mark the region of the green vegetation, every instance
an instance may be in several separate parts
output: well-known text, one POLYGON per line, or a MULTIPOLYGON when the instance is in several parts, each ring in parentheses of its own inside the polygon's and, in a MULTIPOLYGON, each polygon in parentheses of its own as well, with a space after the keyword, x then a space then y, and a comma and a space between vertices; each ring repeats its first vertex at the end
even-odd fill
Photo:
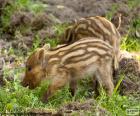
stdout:
POLYGON ((134 8, 140 4, 140 1, 138 0, 128 0, 127 3, 130 9, 134 8))
POLYGON ((130 27, 129 32, 126 36, 122 38, 121 45, 121 49, 128 51, 139 51, 140 49, 140 40, 137 36, 136 38, 136 32, 140 27, 140 19, 138 18, 137 18, 132 21, 132 25, 130 27))
POLYGON ((113 6, 112 6, 110 11, 108 13, 107 11, 106 18, 109 20, 111 20, 114 14, 116 13, 118 6, 117 4, 113 4, 113 6))
POLYGON ((122 42, 121 47, 122 50, 131 51, 139 51, 140 49, 140 40, 139 39, 126 36, 127 37, 122 38, 122 42))
MULTIPOLYGON (((4 32, 8 30, 6 29, 10 27, 10 25, 11 19, 13 14, 16 13, 26 12, 30 12, 34 14, 36 14, 40 13, 44 11, 44 8, 48 7, 47 6, 40 3, 41 2, 35 2, 34 0, 34 2, 31 0, 11 0, 9 5, 6 6, 3 10, 3 15, 1 17, 1 24, 2 22, 1 26, 3 27, 0 27, 1 35, 3 31, 4 32)), ((26 27, 24 28, 25 24, 22 28, 21 26, 20 29, 23 29, 28 28, 26 27)))
MULTIPOLYGON (((8 54, 8 56, 16 56, 16 58, 14 66, 13 65, 5 64, 3 71, 3 75, 5 82, 6 80, 6 84, 4 87, 0 87, 0 113, 17 112, 25 112, 29 109, 35 108, 50 109, 57 110, 60 106, 76 101, 82 102, 86 101, 89 97, 91 98, 94 94, 95 93, 90 91, 92 86, 92 85, 88 84, 92 81, 90 79, 86 79, 79 82, 79 87, 75 96, 73 98, 70 94, 68 86, 67 86, 61 90, 60 90, 51 98, 47 104, 42 103, 40 99, 43 93, 47 90, 48 84, 48 82, 43 82, 39 88, 38 86, 35 90, 30 90, 27 88, 22 87, 20 83, 21 79, 21 74, 24 74, 25 69, 22 65, 25 60, 28 56, 23 56, 22 51, 18 51, 12 47, 6 51, 6 50, 1 52, 4 54, 8 54), (9 81, 9 77, 10 78, 14 79, 11 81, 9 81)), ((118 116, 125 116, 126 114, 126 110, 130 108, 140 108, 140 104, 138 99, 132 96, 123 96, 119 95, 119 91, 118 89, 123 78, 123 74, 121 78, 120 76, 120 80, 115 88, 114 93, 112 97, 108 97, 103 90, 101 90, 101 94, 96 100, 97 102, 97 106, 105 108, 113 116, 117 115, 118 116)), ((20 10, 28 11, 28 10, 34 13, 38 13, 43 12, 45 6, 40 3, 36 3, 31 0, 16 0, 9 6, 8 6, 4 9, 4 13, 2 17, 2 26, 0 34, 4 30, 9 26, 10 18, 15 11, 22 11, 20 10)), ((128 34, 127 36, 123 37, 123 39, 121 43, 121 49, 129 51, 139 51, 140 49, 140 40, 137 38, 128 34)), ((68 25, 60 25, 60 24, 53 27, 57 36, 55 37, 57 38, 50 38, 46 37, 45 41, 46 43, 50 43, 52 47, 53 47, 57 46, 58 42, 58 38, 62 33, 67 26, 68 25)), ((37 35, 36 34, 30 51, 28 51, 28 55, 36 49, 41 46, 41 40, 39 36, 37 35)), ((140 19, 135 19, 132 26, 133 28, 130 32, 130 33, 134 31, 136 29, 140 27, 140 19)), ((112 9, 113 11, 109 12, 107 16, 110 19, 114 13, 115 9, 116 11, 117 6, 114 5, 112 9)), ((87 115, 91 115, 92 111, 90 111, 85 113, 87 113, 87 115)), ((130 0, 129 1, 130 6, 135 4, 131 4, 130 0)))
MULTIPOLYGON (((112 97, 108 98, 108 97, 102 94, 98 101, 98 105, 99 104, 106 109, 107 109, 107 111, 111 112, 112 115, 115 116, 113 115, 118 115, 118 116, 120 115, 125 116, 126 114, 127 109, 129 109, 133 108, 138 109, 140 106, 138 102, 138 101, 133 98, 130 98, 126 96, 121 96, 117 93, 115 93, 112 97)), ((137 112, 137 116, 138 114, 140 112, 137 112)))

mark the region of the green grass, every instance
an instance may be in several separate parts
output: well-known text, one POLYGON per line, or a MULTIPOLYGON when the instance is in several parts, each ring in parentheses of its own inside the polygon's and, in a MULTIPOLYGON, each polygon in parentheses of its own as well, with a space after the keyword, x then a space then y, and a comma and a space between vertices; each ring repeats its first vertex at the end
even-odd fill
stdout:
POLYGON ((127 3, 130 9, 132 9, 139 5, 140 5, 140 1, 138 0, 128 0, 127 3))
POLYGON ((116 13, 118 6, 117 4, 113 4, 111 8, 111 10, 106 13, 106 18, 111 21, 112 18, 115 13, 116 13))
POLYGON ((140 51, 140 40, 139 39, 126 36, 127 37, 123 37, 122 40, 121 45, 121 49, 124 50, 131 52, 132 51, 140 51))
MULTIPOLYGON (((35 2, 34 0, 34 2, 31 0, 11 0, 10 5, 7 5, 3 10, 3 15, 1 17, 1 24, 2 22, 1 26, 3 27, 0 27, 1 28, 0 31, 1 31, 0 33, 2 34, 2 31, 6 31, 7 29, 8 27, 9 29, 11 19, 13 14, 16 12, 20 12, 19 13, 22 11, 27 12, 27 11, 32 13, 36 15, 37 14, 44 11, 47 6, 40 3, 41 2, 35 2)), ((21 28, 25 28, 23 27, 25 26, 21 27, 21 28)))
POLYGON ((138 37, 137 38, 135 34, 136 32, 140 27, 140 18, 137 18, 137 17, 131 21, 131 23, 130 27, 128 31, 128 34, 126 36, 122 37, 121 45, 121 49, 131 52, 132 51, 140 51, 140 39, 138 37))
MULTIPOLYGON (((102 106, 104 108, 111 113, 112 116, 119 115, 117 116, 123 115, 121 116, 125 116, 127 115, 126 112, 128 109, 136 108, 134 109, 140 108, 139 101, 135 100, 135 98, 131 97, 132 98, 125 96, 121 96, 117 93, 113 94, 113 96, 111 97, 106 96, 105 92, 104 94, 103 94, 97 99, 98 103, 98 105, 102 106)), ((138 112, 137 110, 137 114, 138 116, 138 112)))

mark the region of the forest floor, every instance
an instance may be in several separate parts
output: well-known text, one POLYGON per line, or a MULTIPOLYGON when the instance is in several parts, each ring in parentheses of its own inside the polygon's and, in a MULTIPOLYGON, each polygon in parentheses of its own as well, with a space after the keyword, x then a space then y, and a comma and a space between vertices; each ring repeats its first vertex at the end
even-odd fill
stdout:
POLYGON ((140 111, 140 42, 140 1, 138 0, 87 0, 65 0, 0 0, 0 113, 37 113, 49 115, 83 115, 81 116, 90 115, 108 115, 112 116, 117 115, 139 115, 140 111), (94 92, 91 86, 91 80, 87 79, 83 80, 79 82, 79 87, 75 96, 73 98, 70 94, 67 87, 57 92, 54 97, 53 96, 46 105, 40 101, 41 94, 47 89, 47 83, 42 83, 40 87, 39 87, 34 90, 30 90, 27 88, 22 87, 20 83, 25 71, 25 63, 27 58, 33 51, 39 47, 41 47, 46 43, 50 43, 52 47, 57 45, 60 37, 63 33, 67 26, 75 20, 77 20, 82 17, 93 16, 103 16, 110 20, 116 27, 117 23, 117 17, 116 17, 118 13, 121 13, 121 25, 119 29, 122 38, 121 41, 121 48, 122 52, 121 57, 118 83, 116 84, 113 96, 110 99, 102 90, 100 96, 95 99, 94 97, 94 92))

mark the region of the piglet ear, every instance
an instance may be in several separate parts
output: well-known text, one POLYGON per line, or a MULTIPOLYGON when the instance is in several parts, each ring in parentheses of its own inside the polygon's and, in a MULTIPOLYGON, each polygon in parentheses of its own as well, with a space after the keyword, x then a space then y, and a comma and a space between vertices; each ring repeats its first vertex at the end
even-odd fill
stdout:
POLYGON ((47 59, 45 55, 45 52, 46 50, 42 48, 41 49, 39 52, 39 56, 38 59, 40 63, 43 68, 46 68, 47 64, 47 59))
POLYGON ((38 60, 43 60, 44 58, 45 52, 44 54, 45 50, 44 49, 40 49, 39 52, 38 56, 38 60))
POLYGON ((45 44, 43 47, 43 49, 48 50, 50 49, 50 44, 45 44))
POLYGON ((39 58, 38 56, 39 60, 44 59, 45 50, 46 51, 50 49, 50 44, 45 44, 39 51, 39 58))

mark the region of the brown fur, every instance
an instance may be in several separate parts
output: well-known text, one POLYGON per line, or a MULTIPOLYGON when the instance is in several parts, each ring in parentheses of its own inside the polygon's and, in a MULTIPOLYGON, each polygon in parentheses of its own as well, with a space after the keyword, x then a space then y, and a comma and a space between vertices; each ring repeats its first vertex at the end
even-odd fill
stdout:
POLYGON ((56 91, 64 86, 69 82, 71 94, 74 95, 77 87, 77 80, 83 78, 88 75, 92 78, 94 74, 94 77, 98 79, 99 84, 103 86, 107 91, 108 95, 111 95, 113 91, 114 87, 112 80, 112 72, 113 52, 113 48, 107 43, 102 40, 96 39, 98 38, 89 37, 78 41, 70 45, 66 45, 58 47, 53 49, 49 49, 46 47, 41 48, 35 51, 28 59, 26 63, 26 71, 25 76, 22 82, 23 86, 29 86, 29 88, 33 89, 38 86, 41 82, 41 81, 45 79, 47 80, 51 80, 51 84, 50 84, 48 89, 45 93, 43 97, 43 101, 46 102, 54 93, 56 91))

